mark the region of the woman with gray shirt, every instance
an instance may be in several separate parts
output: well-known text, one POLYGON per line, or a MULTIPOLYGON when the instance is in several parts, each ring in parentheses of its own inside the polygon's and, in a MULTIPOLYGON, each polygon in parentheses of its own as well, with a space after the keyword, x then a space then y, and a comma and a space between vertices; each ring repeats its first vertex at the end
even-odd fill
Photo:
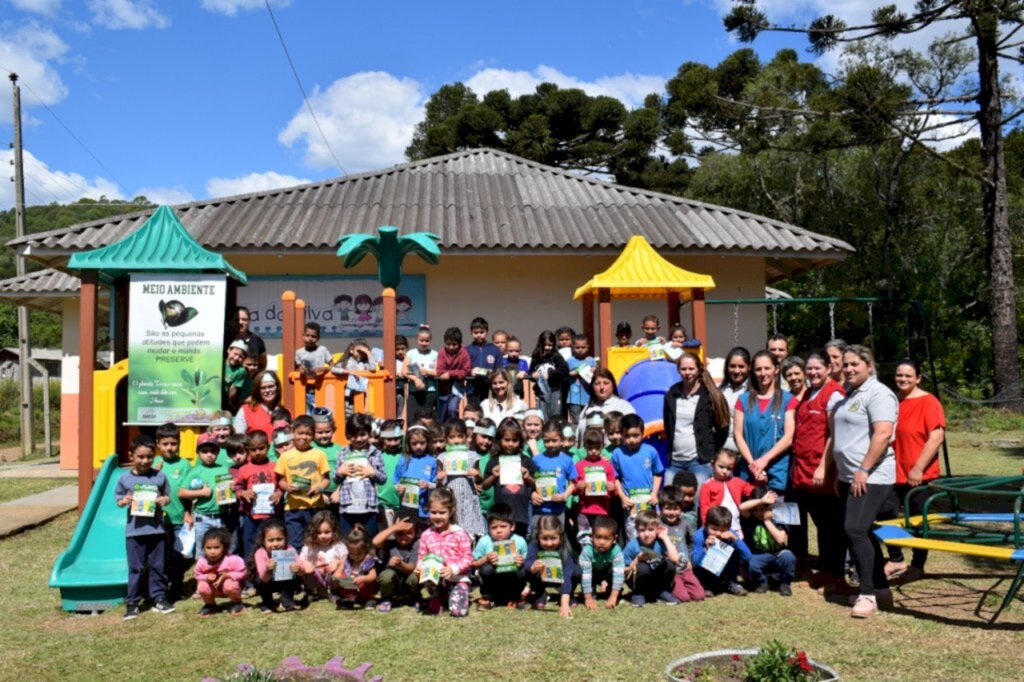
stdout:
POLYGON ((835 394, 829 404, 830 434, 821 463, 814 473, 814 484, 819 487, 824 486, 830 467, 836 466, 838 491, 843 510, 844 530, 850 542, 851 553, 857 565, 861 583, 859 593, 853 605, 852 617, 867 618, 878 611, 877 598, 890 596, 884 569, 884 560, 880 544, 871 531, 874 521, 892 493, 896 474, 893 441, 899 406, 896 395, 876 378, 874 359, 870 350, 860 345, 850 345, 843 352, 843 366, 847 395, 835 394))

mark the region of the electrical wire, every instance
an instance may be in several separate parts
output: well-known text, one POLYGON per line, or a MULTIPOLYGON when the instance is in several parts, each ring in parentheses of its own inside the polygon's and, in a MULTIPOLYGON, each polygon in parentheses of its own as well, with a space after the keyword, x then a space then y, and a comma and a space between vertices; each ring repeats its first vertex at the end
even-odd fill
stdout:
POLYGON ((265 4, 287 59, 311 117, 323 141, 336 165, 343 175, 348 175, 335 153, 327 139, 315 114, 288 49, 282 32, 277 22, 270 4, 270 0, 265 0, 265 4))
MULTIPOLYGON (((40 162, 34 156, 30 155, 25 158, 38 168, 41 173, 47 173, 52 177, 59 179, 76 194, 80 192, 84 193, 88 198, 98 200, 101 198, 94 195, 92 190, 72 180, 67 174, 56 171, 52 171, 40 162)), ((41 178, 35 178, 38 183, 41 178)))

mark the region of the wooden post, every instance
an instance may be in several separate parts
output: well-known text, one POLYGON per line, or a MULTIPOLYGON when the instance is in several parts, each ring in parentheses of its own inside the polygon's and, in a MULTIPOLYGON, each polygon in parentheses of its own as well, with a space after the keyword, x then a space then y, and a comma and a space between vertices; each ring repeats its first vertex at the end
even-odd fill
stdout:
MULTIPOLYGON (((123 278, 115 282, 110 288, 110 305, 113 312, 113 328, 109 330, 113 354, 113 364, 128 357, 129 317, 128 319, 130 283, 129 279, 123 278)), ((128 380, 119 384, 115 393, 115 407, 114 411, 115 425, 115 450, 119 457, 120 464, 129 464, 131 460, 128 449, 129 444, 134 436, 131 432, 133 427, 125 428, 118 428, 123 416, 128 415, 128 380)), ((109 453, 99 453, 104 457, 109 453)))
POLYGON ((384 380, 384 419, 392 419, 396 418, 397 402, 395 373, 397 368, 396 349, 397 319, 396 298, 396 291, 392 288, 384 288, 382 293, 383 313, 383 329, 384 369, 390 376, 384 380))
POLYGON ((668 293, 667 298, 667 304, 668 312, 667 322, 668 330, 680 323, 680 295, 678 291, 673 291, 668 293))
POLYGON ((612 321, 611 298, 610 289, 604 288, 598 289, 598 312, 600 337, 600 345, 596 346, 595 352, 599 353, 600 359, 600 366, 607 367, 608 359, 608 350, 615 345, 615 341, 613 333, 612 321))
MULTIPOLYGON (((301 299, 295 299, 294 306, 294 326, 293 333, 296 344, 296 349, 304 346, 303 336, 305 320, 305 313, 306 303, 301 299)), ((305 397, 301 401, 297 401, 292 410, 293 417, 301 414, 305 414, 305 397)), ((290 357, 285 359, 285 364, 286 372, 289 373, 294 370, 294 351, 290 357)), ((307 380, 305 375, 300 375, 299 382, 305 387, 307 380)))
POLYGON ((693 291, 693 296, 691 306, 692 324, 691 337, 700 339, 705 358, 708 357, 707 334, 705 303, 705 293, 704 289, 695 289, 693 291))
POLYGON ((592 352, 599 355, 597 348, 599 347, 594 334, 595 330, 594 323, 594 312, 593 308, 594 300, 594 296, 592 292, 587 292, 582 299, 582 333, 587 336, 592 348, 592 352))
MULTIPOLYGON (((94 463, 93 440, 94 430, 93 415, 94 393, 94 375, 96 363, 97 293, 98 272, 86 270, 82 272, 80 296, 79 367, 78 498, 79 514, 83 512, 92 488, 94 476, 94 463)), ((116 301, 111 301, 111 305, 116 305, 116 301)))
POLYGON ((280 362, 283 399, 284 406, 291 414, 295 416, 295 404, 293 391, 289 390, 288 376, 292 370, 297 345, 294 333, 295 305, 295 293, 289 290, 282 293, 282 357, 280 362))

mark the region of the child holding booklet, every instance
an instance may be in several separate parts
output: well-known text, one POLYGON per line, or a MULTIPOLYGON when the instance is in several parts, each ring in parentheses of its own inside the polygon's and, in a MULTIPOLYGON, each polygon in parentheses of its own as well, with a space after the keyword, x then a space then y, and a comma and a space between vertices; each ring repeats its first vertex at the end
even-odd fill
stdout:
POLYGON ((427 498, 430 490, 436 487, 438 466, 437 460, 433 455, 426 431, 417 430, 416 435, 423 438, 406 438, 404 457, 399 461, 392 479, 396 491, 400 497, 401 511, 419 519, 420 526, 424 526, 428 523, 429 511, 427 498))
POLYGON ((692 558, 696 574, 709 597, 726 592, 735 596, 745 596, 748 591, 735 580, 738 574, 740 561, 749 561, 752 555, 747 545, 730 530, 733 520, 732 512, 728 508, 721 506, 713 506, 706 510, 702 509, 705 519, 705 526, 698 531, 694 539, 692 558))
POLYGON ((315 407, 309 415, 313 417, 314 425, 314 441, 317 448, 324 452, 331 475, 325 491, 332 503, 337 503, 338 499, 335 493, 338 485, 333 476, 338 464, 338 459, 342 451, 342 446, 333 441, 336 430, 336 425, 333 411, 326 407, 315 407))
POLYGON ((327 485, 330 471, 327 465, 326 455, 319 449, 312 447, 315 424, 311 416, 303 415, 296 418, 292 425, 292 449, 282 453, 275 467, 279 488, 287 494, 285 506, 284 519, 288 534, 289 545, 300 547, 304 531, 315 512, 325 507, 323 492, 327 485))
POLYGON ((581 581, 581 572, 567 540, 562 523, 557 516, 548 515, 541 518, 536 527, 536 535, 528 547, 526 559, 527 575, 533 599, 532 607, 541 610, 547 607, 548 589, 557 588, 559 595, 559 616, 566 618, 571 617, 571 596, 576 584, 581 581))
POLYGON ((340 452, 333 478, 339 485, 336 493, 340 517, 340 535, 344 535, 356 525, 361 524, 374 533, 377 528, 380 499, 378 486, 387 480, 384 460, 379 450, 370 444, 370 435, 372 427, 372 419, 368 414, 357 413, 347 417, 345 427, 349 445, 340 452))
MULTIPOLYGON (((479 462, 480 456, 466 445, 467 429, 465 423, 458 419, 446 424, 446 431, 450 440, 445 450, 438 454, 437 483, 453 491, 459 511, 458 520, 460 526, 476 539, 486 534, 477 487, 482 481, 479 462)), ((492 443, 496 432, 494 425, 478 425, 473 428, 473 434, 487 436, 492 443)), ((419 425, 412 425, 407 432, 407 439, 426 437, 426 427, 419 425)))
MULTIPOLYGON (((403 451, 402 422, 398 420, 384 420, 380 425, 380 429, 390 437, 381 440, 381 454, 385 475, 385 482, 377 484, 377 492, 379 503, 378 526, 390 526, 394 521, 400 508, 400 499, 392 481, 398 465, 404 456, 403 451)), ((369 428, 372 434, 373 418, 367 415, 369 428)))
POLYGON ((580 500, 579 513, 577 519, 579 541, 582 545, 589 541, 594 521, 600 516, 611 516, 611 494, 618 492, 618 485, 614 468, 610 461, 603 458, 604 436, 600 430, 595 428, 587 428, 582 439, 587 456, 575 464, 577 484, 580 500))
POLYGON ((165 530, 163 524, 163 510, 169 503, 169 486, 165 474, 152 468, 155 444, 149 436, 139 436, 132 441, 129 450, 132 460, 132 468, 118 479, 115 489, 115 498, 118 506, 128 508, 125 535, 126 550, 129 570, 124 620, 132 620, 139 615, 141 598, 141 579, 144 568, 149 567, 149 596, 153 603, 153 610, 159 613, 171 613, 175 609, 165 599, 166 581, 164 570, 165 546, 165 530))
POLYGON ((678 604, 679 600, 672 594, 671 590, 674 580, 674 566, 681 558, 674 543, 670 540, 667 527, 661 525, 658 514, 649 508, 637 513, 635 518, 636 536, 628 542, 623 551, 623 558, 626 565, 626 574, 632 585, 633 591, 629 602, 636 607, 641 607, 650 602, 659 601, 671 605, 678 604))
POLYGON ((241 548, 243 556, 249 557, 256 548, 256 539, 258 528, 263 521, 274 516, 276 507, 284 494, 277 488, 277 476, 274 470, 276 465, 268 460, 269 443, 266 435, 263 431, 255 430, 246 437, 246 445, 249 461, 238 468, 234 473, 235 492, 239 500, 239 513, 241 518, 242 540, 241 548))
POLYGON ((462 617, 468 614, 470 586, 469 572, 472 561, 472 549, 470 536, 453 522, 456 512, 456 503, 453 493, 445 488, 437 488, 430 493, 429 502, 430 526, 421 536, 417 558, 417 570, 421 587, 428 597, 425 607, 428 612, 436 616, 441 611, 442 599, 447 596, 449 611, 453 617, 462 617))
POLYGON ((524 538, 528 533, 531 498, 535 482, 536 466, 531 458, 523 454, 523 433, 517 421, 512 418, 505 418, 498 427, 495 454, 487 464, 482 485, 485 491, 495 486, 495 504, 500 503, 508 505, 512 509, 515 520, 515 532, 524 538))
POLYGON ((285 524, 280 520, 275 518, 269 518, 260 525, 258 534, 254 539, 256 546, 247 563, 250 578, 256 586, 261 602, 259 609, 264 615, 275 612, 274 593, 280 593, 280 609, 285 612, 297 610, 294 595, 297 588, 296 571, 296 549, 287 545, 285 524))
POLYGON ((588 336, 581 334, 576 334, 572 341, 572 355, 566 360, 569 373, 569 385, 567 399, 567 412, 570 423, 576 426, 579 422, 579 417, 583 409, 590 402, 590 381, 596 368, 596 360, 589 355, 590 348, 588 336))
MULTIPOLYGON (((188 484, 188 474, 193 464, 180 456, 180 434, 178 426, 170 422, 158 426, 155 436, 157 457, 154 459, 153 468, 162 472, 167 479, 169 503, 164 507, 165 547, 165 572, 167 580, 167 599, 172 603, 182 597, 184 577, 189 562, 180 550, 184 549, 177 537, 187 527, 191 528, 194 522, 190 509, 186 509, 179 496, 180 489, 188 484)), ((188 555, 192 556, 193 552, 189 549, 188 555)))
POLYGON ((517 602, 526 584, 523 567, 527 551, 526 540, 521 536, 513 533, 514 527, 514 514, 506 504, 496 503, 489 512, 487 517, 489 533, 480 538, 473 551, 472 568, 476 570, 480 583, 481 598, 477 606, 482 610, 491 609, 494 604, 511 606, 517 602))
MULTIPOLYGON (((200 436, 196 447, 197 451, 197 460, 187 475, 188 487, 179 489, 179 496, 183 503, 193 505, 195 540, 195 555, 197 559, 202 556, 203 538, 209 529, 225 526, 225 515, 223 509, 235 501, 234 494, 233 479, 226 466, 217 464, 220 447, 213 433, 205 433, 200 436), (231 492, 231 497, 226 493, 229 488, 231 492)), ((229 531, 229 544, 225 549, 232 550, 233 537, 229 531)))
POLYGON ((394 605, 401 603, 415 604, 419 593, 419 581, 416 569, 418 551, 417 526, 408 519, 400 518, 373 537, 373 545, 380 551, 384 567, 379 576, 381 600, 377 610, 381 613, 388 613, 394 605))
MULTIPOLYGON (((497 425, 491 420, 481 416, 469 431, 470 449, 479 456, 476 468, 482 473, 479 482, 473 482, 478 495, 480 510, 478 525, 481 530, 477 537, 484 535, 486 531, 485 517, 494 504, 495 488, 483 489, 482 482, 482 474, 491 460, 497 433, 497 425)), ((462 441, 454 440, 459 438, 457 428, 454 434, 449 425, 458 421, 445 426, 449 445, 457 445, 461 442, 465 442, 464 437, 462 441)), ((467 514, 461 514, 468 519, 467 514)))
MULTIPOLYGON (((623 435, 623 443, 613 451, 611 459, 619 484, 618 490, 623 508, 631 518, 636 518, 638 511, 654 509, 657 503, 657 494, 661 484, 664 467, 659 455, 652 445, 643 442, 644 424, 642 418, 635 414, 624 415, 621 421, 621 428, 623 435)), ((627 522, 627 539, 632 540, 637 537, 638 524, 627 522)))
POLYGON ((563 427, 571 428, 562 419, 551 419, 542 428, 543 451, 533 457, 533 461, 536 467, 535 482, 535 490, 530 497, 533 503, 533 516, 531 522, 530 538, 535 539, 537 525, 544 516, 557 516, 563 528, 565 523, 566 500, 575 492, 576 470, 572 457, 563 450, 563 427))
POLYGON ((779 595, 786 597, 792 596, 791 584, 796 572, 796 556, 786 546, 788 542, 788 535, 784 528, 774 524, 772 504, 777 500, 776 494, 763 487, 758 487, 750 498, 759 503, 749 511, 749 516, 743 519, 744 537, 753 555, 748 562, 748 573, 755 592, 764 593, 769 589, 767 575, 776 575, 779 583, 779 595))

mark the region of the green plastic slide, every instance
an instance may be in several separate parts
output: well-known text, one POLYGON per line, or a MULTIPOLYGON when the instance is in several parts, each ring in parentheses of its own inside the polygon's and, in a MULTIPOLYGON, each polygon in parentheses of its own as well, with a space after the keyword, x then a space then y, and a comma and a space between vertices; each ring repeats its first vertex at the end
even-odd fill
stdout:
POLYGON ((112 608, 124 602, 127 584, 127 565, 125 540, 126 512, 115 503, 114 491, 121 472, 116 454, 106 459, 96 479, 84 510, 67 549, 58 556, 50 576, 49 586, 60 590, 61 606, 64 611, 89 612, 101 612, 112 608))

